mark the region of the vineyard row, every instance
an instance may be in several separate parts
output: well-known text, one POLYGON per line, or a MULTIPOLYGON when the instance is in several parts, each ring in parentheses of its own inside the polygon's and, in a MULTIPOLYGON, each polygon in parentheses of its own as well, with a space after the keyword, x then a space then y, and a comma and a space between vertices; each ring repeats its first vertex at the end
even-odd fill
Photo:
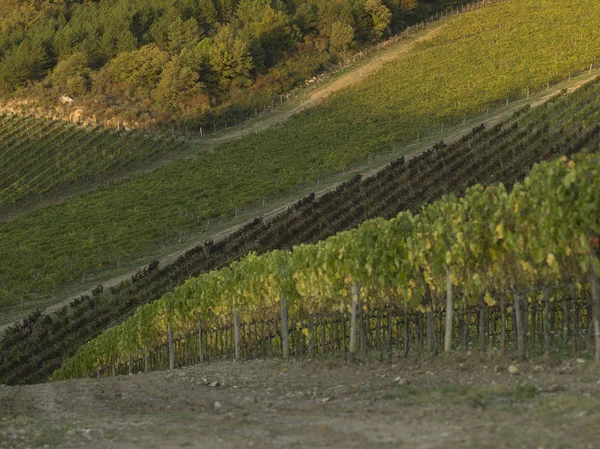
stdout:
MULTIPOLYGON (((167 338, 167 342, 136 358, 130 358, 125 362, 111 364, 96 371, 95 377, 106 377, 172 369, 220 360, 227 360, 282 357, 285 352, 290 356, 300 358, 333 357, 349 358, 351 314, 339 313, 312 315, 297 323, 290 322, 287 352, 283 346, 280 320, 240 323, 237 333, 235 325, 203 330, 202 326, 180 338, 167 338)), ((443 345, 445 310, 435 311, 432 315, 433 327, 427 327, 428 315, 417 311, 409 314, 397 308, 380 309, 365 313, 358 307, 358 353, 375 355, 380 361, 403 357, 438 354, 443 345)), ((526 323, 527 353, 533 357, 543 355, 553 357, 561 357, 570 352, 573 358, 591 354, 594 349, 594 337, 591 324, 591 306, 590 301, 566 297, 550 303, 547 312, 538 302, 533 302, 529 311, 523 318, 526 323)), ((464 351, 498 352, 503 354, 514 353, 518 346, 515 312, 511 310, 503 331, 502 314, 498 305, 489 307, 485 303, 481 306, 471 306, 457 311, 458 318, 453 331, 453 350, 464 351)))
POLYGON ((597 110, 598 84, 592 83, 573 94, 559 97, 545 105, 534 109, 523 109, 503 123, 490 129, 478 127, 454 144, 441 144, 405 163, 402 158, 372 177, 361 180, 357 177, 317 199, 310 195, 276 218, 266 223, 259 218, 225 240, 198 247, 188 252, 173 264, 156 270, 134 283, 130 282, 99 295, 74 302, 54 316, 33 316, 21 325, 15 326, 0 343, 0 379, 5 383, 43 381, 82 345, 111 325, 124 319, 140 305, 156 300, 186 279, 227 265, 251 251, 262 252, 304 243, 315 242, 374 217, 390 218, 403 210, 417 210, 420 206, 449 192, 463 192, 467 187, 476 183, 502 182, 509 186, 522 177, 533 163, 565 154, 570 155, 585 148, 596 151, 600 140, 598 131, 592 126, 597 110), (590 129, 582 129, 585 121, 590 129))
MULTIPOLYGON (((278 250, 259 256, 253 253, 225 268, 190 279, 157 301, 141 307, 125 322, 106 331, 83 347, 53 375, 53 380, 92 375, 107 366, 147 355, 149 349, 168 342, 172 359, 173 337, 184 337, 192 329, 212 328, 222 324, 234 325, 236 359, 240 358, 240 321, 280 319, 283 357, 289 356, 289 324, 292 319, 298 322, 318 313, 346 312, 350 314, 349 353, 356 354, 359 313, 384 308, 398 308, 406 314, 417 312, 425 313, 428 351, 435 351, 435 312, 443 311, 444 352, 452 352, 457 310, 478 304, 480 315, 487 316, 486 307, 499 306, 502 349, 507 345, 507 314, 514 313, 514 330, 519 358, 527 358, 527 325, 530 303, 540 303, 543 309, 546 349, 549 353, 549 304, 570 295, 574 300, 581 296, 589 299, 593 329, 595 360, 600 361, 600 154, 558 159, 535 166, 529 176, 509 193, 503 185, 473 186, 460 199, 451 194, 422 208, 417 215, 404 211, 392 220, 374 219, 313 245, 299 245, 290 250, 278 250), (556 284, 564 287, 550 291, 556 284)), ((302 333, 310 335, 312 328, 302 324, 302 333)))

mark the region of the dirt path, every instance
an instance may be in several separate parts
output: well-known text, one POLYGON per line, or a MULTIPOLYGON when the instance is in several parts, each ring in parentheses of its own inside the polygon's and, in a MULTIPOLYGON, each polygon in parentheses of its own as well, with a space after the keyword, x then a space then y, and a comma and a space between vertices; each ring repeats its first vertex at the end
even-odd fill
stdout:
POLYGON ((0 387, 0 448, 48 447, 125 448, 174 448, 178 447, 213 448, 414 448, 497 448, 592 449, 600 447, 597 424, 600 420, 600 375, 596 366, 574 362, 543 362, 520 364, 518 375, 509 375, 506 369, 511 360, 485 358, 466 354, 444 359, 414 361, 394 360, 394 364, 347 362, 342 360, 298 361, 260 360, 240 363, 222 362, 172 371, 96 380, 90 379, 21 387, 0 387), (209 386, 216 381, 220 386, 209 386))
POLYGON ((442 29, 443 25, 436 24, 417 39, 410 39, 393 44, 371 57, 367 61, 359 63, 354 67, 337 76, 330 82, 318 87, 307 94, 307 98, 299 103, 288 108, 277 108, 263 119, 252 123, 248 126, 235 129, 223 136, 205 139, 201 142, 214 146, 236 140, 265 130, 279 123, 286 121, 292 116, 322 103, 332 95, 344 89, 354 85, 373 75, 389 63, 395 61, 402 55, 413 49, 418 42, 434 37, 442 29))

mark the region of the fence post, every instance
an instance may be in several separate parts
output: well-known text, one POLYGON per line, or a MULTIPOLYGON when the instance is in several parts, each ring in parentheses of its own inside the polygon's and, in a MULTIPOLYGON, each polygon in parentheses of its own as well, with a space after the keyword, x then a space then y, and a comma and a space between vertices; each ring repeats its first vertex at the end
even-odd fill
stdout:
POLYGON ((594 263, 594 249, 590 247, 590 273, 591 295, 592 293, 591 301, 592 305, 591 309, 592 313, 592 322, 594 330, 595 356, 595 362, 600 364, 600 278, 596 270, 594 263))
POLYGON ((239 317, 236 310, 234 308, 233 315, 234 320, 235 342, 235 360, 239 362, 241 354, 240 335, 240 328, 239 317))
POLYGON ((355 282, 352 287, 351 317, 350 336, 350 344, 349 351, 352 358, 356 352, 356 332, 357 316, 358 294, 359 289, 358 285, 359 284, 355 282))
POLYGON ((313 315, 311 315, 309 319, 309 357, 314 360, 315 354, 315 347, 314 328, 313 315))
MULTIPOLYGON (((282 326, 282 348, 283 358, 286 359, 289 357, 289 346, 288 323, 288 313, 285 295, 282 292, 280 299, 281 304, 282 326)), ((283 277, 285 277, 285 267, 283 267, 282 270, 283 277)))
POLYGON ((521 312, 521 307, 519 295, 515 292, 513 295, 513 301, 515 313, 517 337, 517 345, 519 357, 523 362, 526 358, 525 337, 525 329, 521 312))
POLYGON ((199 363, 203 364, 203 354, 202 335, 202 324, 200 319, 198 319, 198 329, 199 349, 199 363))
POLYGON ((452 349, 453 321, 454 316, 453 295, 453 288, 452 283, 450 277, 450 270, 451 269, 447 268, 446 275, 446 288, 447 292, 446 299, 446 315, 445 330, 444 353, 450 353, 452 349))
POLYGON ((168 339, 169 361, 169 370, 173 370, 175 366, 175 350, 174 346, 172 329, 170 323, 168 326, 168 339))

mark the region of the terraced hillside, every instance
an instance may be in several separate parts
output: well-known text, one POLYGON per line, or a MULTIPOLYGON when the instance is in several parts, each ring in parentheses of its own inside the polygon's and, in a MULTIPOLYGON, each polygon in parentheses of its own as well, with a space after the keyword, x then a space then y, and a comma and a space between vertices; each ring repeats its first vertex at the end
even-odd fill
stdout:
POLYGON ((49 197, 76 187, 91 183, 97 183, 128 172, 141 163, 148 163, 160 158, 183 151, 189 143, 182 140, 169 139, 132 132, 113 132, 99 128, 90 129, 53 120, 48 120, 12 115, 2 115, 0 119, 0 214, 13 212, 27 204, 38 203, 49 197))
POLYGON ((428 133, 432 134, 479 111, 485 111, 490 103, 506 101, 588 68, 600 53, 597 21, 599 4, 595 1, 585 0, 557 4, 551 1, 507 0, 490 7, 444 20, 420 35, 402 43, 395 62, 353 88, 331 98, 327 104, 299 115, 273 130, 199 155, 195 158, 170 164, 149 174, 32 214, 0 226, 0 256, 4 262, 0 270, 0 294, 6 307, 15 307, 22 302, 49 296, 91 273, 95 274, 114 269, 124 260, 144 259, 157 252, 167 242, 191 239, 204 229, 208 220, 230 213, 236 208, 259 203, 262 199, 280 196, 296 185, 336 172, 373 154, 397 147, 402 154, 401 144, 428 133))
POLYGON ((105 291, 97 297, 80 299, 53 316, 33 315, 28 321, 11 329, 1 343, 0 383, 22 383, 42 381, 80 346, 109 326, 122 320, 140 305, 157 299, 190 277, 227 265, 252 250, 259 252, 305 243, 315 242, 374 217, 391 217, 403 210, 415 210, 449 192, 460 193, 473 184, 500 182, 510 185, 525 175, 535 162, 575 153, 584 150, 597 151, 600 141, 600 83, 595 81, 568 95, 561 95, 536 108, 523 108, 505 121, 489 129, 480 126, 452 145, 440 144, 407 162, 402 158, 374 176, 362 180, 358 177, 320 198, 309 196, 275 219, 265 223, 258 219, 223 242, 210 242, 189 252, 174 264, 156 269, 111 291, 105 291))

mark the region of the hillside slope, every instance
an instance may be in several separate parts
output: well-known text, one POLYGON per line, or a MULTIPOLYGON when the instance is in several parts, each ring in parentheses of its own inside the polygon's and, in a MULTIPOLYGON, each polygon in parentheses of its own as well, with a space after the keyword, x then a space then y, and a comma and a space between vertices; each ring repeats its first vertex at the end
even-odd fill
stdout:
POLYGON ((299 183, 314 182, 320 176, 341 171, 350 164, 369 159, 369 155, 394 148, 402 155, 401 144, 428 133, 434 134, 449 123, 462 121, 467 114, 487 109, 489 103, 547 85, 552 80, 564 78, 593 64, 595 55, 600 53, 600 39, 596 39, 597 2, 581 0, 571 4, 525 0, 508 0, 490 7, 451 18, 433 39, 421 42, 413 52, 407 52, 377 75, 331 98, 328 104, 296 116, 286 125, 188 160, 173 163, 150 174, 1 226, 0 235, 5 244, 0 253, 5 262, 0 273, 2 293, 8 304, 45 296, 86 275, 114 268, 123 260, 148 257, 166 243, 190 238, 206 227, 207 220, 230 213, 236 209, 287 193, 299 183), (496 41, 491 57, 480 42, 496 41), (29 242, 26 247, 17 242, 29 242), (501 61, 513 62, 502 66, 501 61))
POLYGON ((154 271, 99 296, 77 300, 52 317, 35 315, 26 323, 12 329, 0 343, 4 354, 0 359, 0 379, 6 383, 23 383, 43 381, 84 343, 134 312, 138 306, 157 299, 190 277, 227 265, 250 251, 262 252, 320 240, 374 217, 392 217, 402 210, 415 210, 449 192, 460 193, 473 184, 500 182, 511 185, 523 176, 535 162, 585 150, 596 151, 600 140, 600 87, 596 80, 570 95, 561 95, 534 109, 523 108, 503 122, 486 130, 480 126, 449 146, 441 144, 406 163, 401 159, 375 175, 362 181, 357 177, 315 200, 311 195, 268 223, 258 219, 222 241, 208 242, 189 251, 174 263, 154 271))

